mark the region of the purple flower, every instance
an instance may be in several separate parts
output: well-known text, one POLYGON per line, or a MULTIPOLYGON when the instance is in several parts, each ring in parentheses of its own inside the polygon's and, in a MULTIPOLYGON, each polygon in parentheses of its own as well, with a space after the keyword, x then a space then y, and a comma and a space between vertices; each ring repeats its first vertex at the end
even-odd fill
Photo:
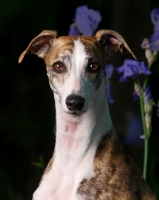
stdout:
POLYGON ((155 8, 157 9, 153 9, 151 13, 151 20, 154 25, 157 25, 155 24, 159 23, 159 8, 155 8))
POLYGON ((154 31, 152 35, 151 36, 149 42, 150 40, 150 47, 151 51, 159 51, 159 21, 155 23, 157 24, 154 25, 154 31))
POLYGON ((116 69, 117 73, 119 73, 123 75, 120 78, 120 82, 128 81, 126 80, 129 78, 135 78, 141 74, 146 75, 152 74, 151 73, 147 68, 144 63, 145 62, 139 62, 135 60, 130 59, 126 59, 128 60, 125 60, 123 65, 120 67, 116 69))
POLYGON ((151 36, 150 39, 151 44, 152 43, 158 40, 159 40, 159 21, 154 27, 154 32, 151 36))
POLYGON ((108 100, 109 103, 112 104, 114 103, 114 99, 112 98, 111 89, 111 81, 110 80, 112 76, 114 70, 114 66, 110 64, 108 64, 105 66, 106 78, 106 93, 108 100))
POLYGON ((147 59, 148 64, 150 64, 150 65, 155 61, 157 53, 157 51, 159 48, 159 40, 157 40, 151 43, 149 40, 150 39, 145 38, 142 43, 141 46, 144 50, 145 48, 145 56, 147 59))
MULTIPOLYGON (((87 36, 92 36, 97 28, 102 18, 99 12, 92 9, 90 9, 85 5, 78 7, 76 10, 74 21, 77 31, 75 31, 75 28, 73 31, 69 31, 69 35, 75 32, 76 35, 78 31, 79 33, 79 34, 87 36)), ((71 29, 73 28, 72 26, 71 29)))
POLYGON ((159 8, 152 10, 151 15, 151 19, 152 23, 154 26, 154 31, 149 40, 148 39, 144 39, 141 45, 142 48, 145 49, 150 48, 152 52, 155 51, 159 51, 159 8))
POLYGON ((157 27, 155 27, 155 32, 151 35, 150 40, 151 46, 150 47, 151 51, 159 51, 159 23, 157 27))
POLYGON ((76 36, 80 35, 80 33, 76 25, 77 24, 72 24, 70 27, 68 35, 72 36, 76 36))
POLYGON ((150 43, 148 38, 144 38, 142 43, 141 46, 143 49, 147 49, 150 48, 151 44, 152 43, 150 43))
POLYGON ((157 27, 155 27, 154 32, 151 36, 150 39, 145 38, 142 43, 141 46, 143 49, 149 49, 153 52, 155 51, 159 51, 159 23, 157 27))

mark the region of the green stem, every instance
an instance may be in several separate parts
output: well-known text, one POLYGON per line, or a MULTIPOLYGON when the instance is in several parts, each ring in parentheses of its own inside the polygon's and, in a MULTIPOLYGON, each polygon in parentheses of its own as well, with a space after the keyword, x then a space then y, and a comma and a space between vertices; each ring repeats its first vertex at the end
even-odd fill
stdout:
POLYGON ((145 122, 144 113, 144 104, 143 97, 140 97, 140 104, 141 114, 143 127, 144 135, 144 156, 143 171, 143 176, 146 181, 147 171, 148 155, 148 138, 146 126, 145 122))
MULTIPOLYGON (((144 135, 144 156, 143 171, 143 176, 146 181, 147 173, 148 157, 148 153, 149 141, 150 130, 147 129, 145 119, 144 104, 144 94, 141 96, 140 97, 140 104, 141 114, 143 127, 144 135)), ((143 89, 143 92, 145 92, 145 90, 147 86, 149 78, 149 76, 146 76, 145 79, 142 89, 143 89)), ((154 52, 153 57, 154 55, 153 62, 154 62, 157 56, 157 52, 154 52)), ((150 70, 152 65, 152 63, 149 63, 148 65, 148 69, 150 70)), ((139 80, 137 80, 138 82, 139 84, 139 80)))
POLYGON ((143 86, 143 90, 145 90, 146 87, 149 79, 149 76, 146 76, 145 79, 143 86))
MULTIPOLYGON (((146 76, 145 79, 143 86, 143 90, 145 90, 146 87, 149 79, 149 76, 146 76)), ((150 70, 152 65, 150 64, 148 64, 148 69, 150 70)))
POLYGON ((144 161, 143 172, 143 176, 146 181, 147 174, 147 170, 148 158, 148 149, 149 141, 150 140, 146 139, 144 141, 144 161))
MULTIPOLYGON (((142 120, 144 135, 144 156, 143 171, 143 176, 146 181, 147 173, 148 157, 148 150, 149 142, 149 138, 145 122, 144 113, 144 103, 143 98, 140 98, 140 104, 141 112, 142 120)), ((142 89, 143 87, 143 91, 145 91, 145 89, 146 89, 149 78, 149 76, 146 76, 145 79, 144 83, 142 89)), ((148 69, 150 70, 152 65, 153 64, 148 64, 148 69)))

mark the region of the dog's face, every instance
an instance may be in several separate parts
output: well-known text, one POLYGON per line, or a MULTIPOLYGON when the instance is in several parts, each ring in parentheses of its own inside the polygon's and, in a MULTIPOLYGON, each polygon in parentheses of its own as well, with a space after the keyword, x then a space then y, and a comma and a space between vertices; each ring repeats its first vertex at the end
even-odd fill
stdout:
POLYGON ((61 104, 63 110, 68 113, 75 114, 86 112, 91 102, 92 102, 93 94, 100 88, 103 78, 105 78, 104 72, 104 68, 106 61, 106 57, 104 53, 99 45, 94 38, 76 37, 60 37, 55 43, 54 49, 53 47, 47 56, 46 55, 45 61, 47 68, 47 73, 49 78, 49 82, 52 89, 57 96, 58 100, 61 104))
POLYGON ((104 67, 109 57, 115 52, 119 50, 121 52, 130 52, 134 56, 130 49, 122 37, 117 33, 113 31, 104 30, 102 31, 98 31, 95 37, 87 37, 81 36, 77 37, 71 36, 65 36, 57 38, 56 32, 52 31, 43 31, 42 33, 32 40, 28 47, 21 55, 18 62, 21 62, 26 53, 35 53, 40 57, 44 59, 46 65, 47 73, 49 80, 50 86, 53 91, 55 95, 55 100, 60 103, 64 112, 77 115, 87 111, 89 106, 101 92, 105 92, 105 80, 104 67))

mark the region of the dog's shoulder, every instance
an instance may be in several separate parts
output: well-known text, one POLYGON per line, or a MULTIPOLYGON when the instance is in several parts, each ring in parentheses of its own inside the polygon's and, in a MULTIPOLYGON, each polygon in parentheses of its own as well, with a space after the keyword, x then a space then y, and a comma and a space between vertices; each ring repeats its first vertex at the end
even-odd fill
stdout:
POLYGON ((98 145, 95 156, 94 161, 94 176, 89 179, 85 179, 82 181, 78 190, 78 193, 83 196, 85 200, 96 200, 94 199, 103 200, 113 200, 111 199, 118 200, 157 200, 157 199, 145 181, 142 177, 141 173, 137 166, 129 155, 126 150, 123 146, 118 137, 113 130, 111 132, 104 135, 98 145))

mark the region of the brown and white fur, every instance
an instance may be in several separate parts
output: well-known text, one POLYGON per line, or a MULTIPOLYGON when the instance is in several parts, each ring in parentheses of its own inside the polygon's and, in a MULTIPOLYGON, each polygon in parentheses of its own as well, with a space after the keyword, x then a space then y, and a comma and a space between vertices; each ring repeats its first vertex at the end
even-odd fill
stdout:
POLYGON ((21 55, 19 59, 19 64, 23 59, 26 53, 33 53, 44 59, 51 88, 54 94, 56 110, 56 126, 57 124, 55 151, 45 171, 39 186, 33 195, 33 200, 126 200, 156 200, 157 198, 152 192, 144 180, 139 170, 120 142, 114 131, 109 112, 107 100, 105 92, 105 78, 104 67, 106 62, 113 53, 117 51, 130 53, 134 56, 130 49, 122 37, 117 32, 109 30, 99 30, 94 37, 76 36, 68 36, 58 37, 56 32, 46 30, 41 33, 31 41, 28 47, 21 55))

